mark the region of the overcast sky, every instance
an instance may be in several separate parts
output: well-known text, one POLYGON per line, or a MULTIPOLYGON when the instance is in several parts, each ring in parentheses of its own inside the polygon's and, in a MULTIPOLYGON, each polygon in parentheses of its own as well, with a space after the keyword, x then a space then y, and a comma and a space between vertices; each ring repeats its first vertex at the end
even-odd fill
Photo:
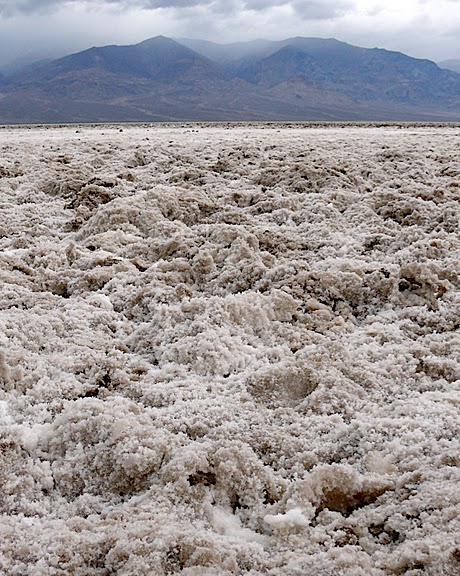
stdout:
POLYGON ((36 59, 46 56, 60 56, 92 46, 135 43, 156 35, 175 37, 201 38, 219 42, 230 42, 260 38, 281 39, 292 36, 333 37, 359 46, 384 48, 404 52, 414 57, 427 58, 437 61, 450 58, 460 58, 460 0, 202 0, 0 0, 0 66, 25 55, 29 59, 36 59))

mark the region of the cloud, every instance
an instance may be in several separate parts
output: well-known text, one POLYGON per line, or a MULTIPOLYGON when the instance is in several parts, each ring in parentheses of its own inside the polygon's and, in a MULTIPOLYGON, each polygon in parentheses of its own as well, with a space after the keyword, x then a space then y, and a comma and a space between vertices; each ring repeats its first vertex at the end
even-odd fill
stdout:
POLYGON ((197 8, 205 8, 211 12, 220 13, 232 13, 238 11, 250 11, 261 12, 280 7, 290 7, 304 18, 313 19, 333 18, 344 11, 353 7, 353 3, 346 0, 325 1, 317 0, 304 1, 300 0, 158 0, 97 0, 93 1, 83 0, 0 0, 0 15, 11 17, 12 15, 20 13, 49 12, 57 11, 65 6, 83 6, 88 9, 99 9, 103 7, 114 7, 123 11, 130 11, 138 9, 145 10, 197 8))
POLYGON ((305 2, 301 0, 297 0, 291 3, 297 14, 301 15, 305 19, 310 20, 333 19, 348 12, 352 12, 355 3, 345 0, 340 0, 333 2, 323 2, 319 0, 315 1, 316 0, 305 2))
MULTIPOLYGON (((217 3, 212 0, 133 0, 129 1, 125 0, 61 0, 0 0, 0 14, 10 16, 20 13, 30 13, 47 11, 50 12, 57 11, 65 6, 80 6, 89 9, 97 9, 114 6, 121 10, 128 11, 139 9, 148 10, 153 10, 165 8, 170 8, 174 9, 191 7, 196 6, 207 6, 217 3)), ((216 4, 226 4, 223 1, 216 4)))
POLYGON ((9 17, 19 13, 42 12, 60 4, 57 0, 0 0, 0 15, 9 17))
POLYGON ((290 7, 296 13, 306 19, 317 20, 334 18, 347 10, 351 10, 355 6, 353 2, 345 0, 326 1, 318 0, 311 0, 307 1, 301 0, 247 0, 241 3, 245 9, 256 11, 262 11, 276 7, 290 7))

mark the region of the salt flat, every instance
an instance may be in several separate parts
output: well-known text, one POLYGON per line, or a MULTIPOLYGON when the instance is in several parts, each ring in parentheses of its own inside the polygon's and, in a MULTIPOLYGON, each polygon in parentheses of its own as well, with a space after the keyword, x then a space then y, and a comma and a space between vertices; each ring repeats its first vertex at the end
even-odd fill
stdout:
POLYGON ((0 573, 15 576, 79 575, 83 576, 218 575, 320 576, 453 575, 460 572, 460 337, 460 209, 460 127, 450 126, 357 126, 191 125, 0 128, 0 534, 0 573))

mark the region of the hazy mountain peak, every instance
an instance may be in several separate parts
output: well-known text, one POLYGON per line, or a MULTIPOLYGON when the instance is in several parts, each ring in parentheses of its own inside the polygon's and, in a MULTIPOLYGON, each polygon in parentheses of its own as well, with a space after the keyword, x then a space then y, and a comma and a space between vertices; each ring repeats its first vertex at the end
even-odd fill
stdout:
POLYGON ((158 35, 147 39, 140 42, 135 45, 140 47, 145 46, 164 46, 168 45, 170 46, 174 45, 183 46, 173 39, 162 35, 158 35))

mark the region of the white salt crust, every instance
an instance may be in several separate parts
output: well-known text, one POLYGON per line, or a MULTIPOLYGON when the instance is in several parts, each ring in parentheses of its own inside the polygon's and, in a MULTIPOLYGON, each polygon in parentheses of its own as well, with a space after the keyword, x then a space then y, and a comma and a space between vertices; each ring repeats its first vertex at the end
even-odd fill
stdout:
POLYGON ((457 575, 460 571, 460 392, 460 229, 460 129, 454 126, 350 127, 162 125, 6 128, 0 130, 0 574, 11 576, 81 576, 224 575, 310 576, 457 575))

